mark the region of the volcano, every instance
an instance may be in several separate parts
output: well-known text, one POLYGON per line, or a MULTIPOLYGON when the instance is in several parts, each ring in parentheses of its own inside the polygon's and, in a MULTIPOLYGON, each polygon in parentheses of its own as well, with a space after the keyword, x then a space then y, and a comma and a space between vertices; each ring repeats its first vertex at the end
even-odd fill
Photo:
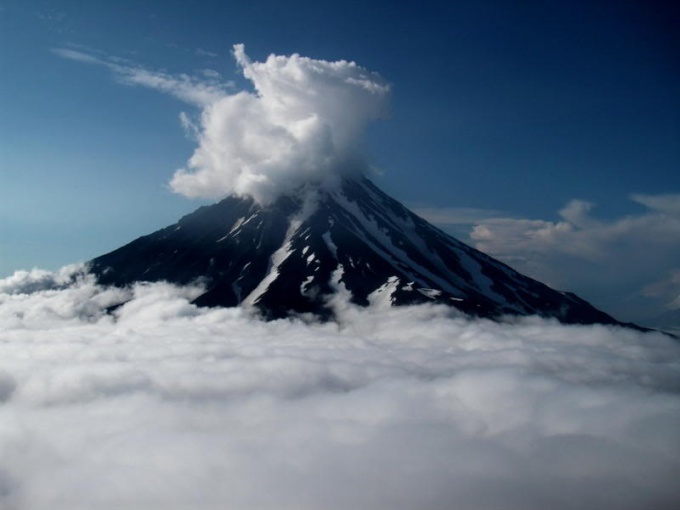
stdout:
POLYGON ((383 192, 368 179, 363 177, 314 186, 308 185, 293 196, 281 196, 269 205, 261 205, 249 197, 230 196, 213 205, 202 207, 171 225, 91 261, 88 265, 101 284, 123 286, 145 281, 165 281, 184 285, 200 280, 206 291, 194 301, 198 306, 249 307, 257 310, 267 319, 309 314, 326 319, 333 317, 332 299, 341 293, 352 303, 363 306, 378 302, 394 306, 427 303, 445 304, 474 316, 493 318, 509 315, 553 317, 564 323, 617 324, 616 320, 572 293, 558 291, 519 273, 508 266, 442 232, 383 192))

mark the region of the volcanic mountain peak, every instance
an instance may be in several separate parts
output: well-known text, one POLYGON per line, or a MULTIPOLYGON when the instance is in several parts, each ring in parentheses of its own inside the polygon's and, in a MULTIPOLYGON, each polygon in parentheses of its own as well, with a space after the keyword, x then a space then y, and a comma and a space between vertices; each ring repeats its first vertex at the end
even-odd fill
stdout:
POLYGON ((206 291, 194 301, 203 306, 245 306, 258 308, 267 319, 309 313, 328 318, 333 314, 328 300, 342 289, 353 303, 364 306, 372 302, 399 305, 429 302, 444 303, 476 316, 493 317, 509 314, 546 316, 573 323, 617 323, 613 319, 573 294, 556 291, 515 271, 504 264, 443 233, 384 193, 366 178, 340 180, 334 185, 308 186, 295 196, 284 196, 264 207, 251 199, 231 196, 214 205, 202 207, 173 225, 138 239, 125 246, 91 261, 91 270, 103 284, 125 285, 140 281, 168 281, 184 285, 200 278, 206 285, 206 291))

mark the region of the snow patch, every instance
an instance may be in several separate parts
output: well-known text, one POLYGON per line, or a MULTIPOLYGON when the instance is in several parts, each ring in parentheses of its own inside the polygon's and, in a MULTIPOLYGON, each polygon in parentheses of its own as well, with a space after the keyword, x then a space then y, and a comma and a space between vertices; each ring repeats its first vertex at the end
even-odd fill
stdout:
POLYGON ((336 260, 338 259, 337 254, 337 247, 334 243, 332 239, 329 230, 322 235, 322 237, 326 245, 336 260))
MULTIPOLYGON (((246 306, 251 306, 256 304, 269 287, 277 278, 279 274, 279 268, 284 261, 296 250, 293 247, 293 242, 295 235, 299 230, 302 225, 319 207, 315 196, 308 196, 302 206, 301 210, 295 217, 291 218, 287 231, 282 244, 271 256, 267 274, 254 290, 246 297, 243 303, 246 306)), ((252 217, 244 222, 244 224, 248 222, 252 217)))
POLYGON ((273 253, 270 260, 270 267, 268 273, 253 291, 247 296, 243 302, 244 306, 251 306, 256 304, 269 287, 277 278, 279 274, 279 267, 294 251, 291 246, 290 239, 287 239, 282 246, 273 253))
MULTIPOLYGON (((404 250, 400 248, 376 221, 374 214, 366 214, 355 201, 350 201, 344 194, 337 194, 338 199, 343 201, 342 206, 350 215, 357 227, 356 234, 363 234, 361 239, 380 255, 396 269, 409 275, 425 285, 425 282, 417 278, 417 274, 421 274, 444 289, 449 293, 455 295, 460 295, 460 290, 456 288, 448 281, 433 273, 428 269, 412 259, 404 250)), ((397 224, 389 218, 388 214, 381 211, 380 215, 389 225, 401 232, 408 231, 408 222, 400 222, 403 224, 397 224)), ((412 236, 407 236, 416 250, 419 243, 413 242, 412 236)), ((417 251, 422 252, 421 248, 417 251)))
POLYGON ((273 253, 271 257, 267 274, 254 290, 243 300, 243 305, 247 306, 251 306, 256 304, 269 287, 277 278, 279 274, 279 266, 295 251, 292 246, 292 236, 299 227, 299 222, 293 221, 290 225, 283 242, 282 246, 273 253))
POLYGON ((371 293, 368 297, 369 302, 372 306, 376 306, 380 308, 384 308, 392 306, 394 303, 394 294, 398 288, 401 280, 396 276, 391 276, 383 285, 371 293))
POLYGON ((316 300, 318 298, 321 291, 319 285, 315 284, 316 274, 311 274, 304 279, 300 286, 300 294, 312 300, 316 300))
POLYGON ((433 300, 441 296, 442 295, 442 291, 434 289, 428 288, 418 288, 417 291, 428 298, 433 300))
POLYGON ((481 264, 471 256, 463 251, 460 261, 464 269, 469 273, 480 290, 487 296, 493 299, 499 304, 507 307, 513 310, 520 311, 517 307, 508 302, 506 298, 497 292, 492 288, 493 282, 489 277, 483 274, 481 264))
POLYGON ((232 227, 228 235, 229 235, 241 227, 245 220, 245 217, 239 217, 232 227))
POLYGON ((259 213, 260 212, 256 212, 250 216, 239 224, 237 228, 239 228, 246 225, 247 224, 257 217, 258 217, 259 213))

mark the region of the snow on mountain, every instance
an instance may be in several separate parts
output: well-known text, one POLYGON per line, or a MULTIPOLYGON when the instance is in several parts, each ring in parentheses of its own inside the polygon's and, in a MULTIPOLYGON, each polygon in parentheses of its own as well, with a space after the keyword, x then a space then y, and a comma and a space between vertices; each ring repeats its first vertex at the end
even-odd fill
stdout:
POLYGON ((239 305, 257 308, 267 319, 309 313, 328 319, 333 314, 328 300, 338 292, 346 292, 351 302, 364 306, 374 303, 401 305, 429 302, 447 304, 474 316, 537 315, 556 318, 565 323, 617 323, 614 319, 573 294, 554 290, 524 275, 442 232, 384 193, 366 178, 342 180, 334 185, 307 186, 295 196, 282 196, 270 205, 262 206, 250 198, 231 196, 214 205, 202 207, 173 225, 141 238, 90 262, 90 268, 101 283, 122 286, 141 281, 167 281, 183 285, 200 279, 207 290, 194 301, 197 305, 230 307, 239 305))

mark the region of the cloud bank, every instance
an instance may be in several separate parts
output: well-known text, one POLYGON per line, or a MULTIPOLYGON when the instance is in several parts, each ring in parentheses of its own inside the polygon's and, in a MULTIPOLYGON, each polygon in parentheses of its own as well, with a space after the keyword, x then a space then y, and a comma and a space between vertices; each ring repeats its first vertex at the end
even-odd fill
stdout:
POLYGON ((156 283, 119 291, 100 287, 76 266, 51 277, 46 272, 25 273, 0 282, 0 505, 6 509, 139 508, 196 509, 383 509, 448 508, 527 509, 674 508, 680 496, 676 475, 680 467, 680 346, 664 335, 597 326, 565 326, 533 318, 499 323, 470 320, 442 307, 356 309, 346 304, 339 306, 340 323, 307 325, 290 319, 266 323, 251 319, 242 309, 198 309, 189 303, 199 290, 156 283), (121 300, 129 300, 110 315, 103 310, 121 300))
POLYGON ((417 211, 424 217, 450 231, 454 231, 477 248, 509 264, 519 271, 559 289, 574 291, 622 320, 638 320, 680 306, 680 194, 651 195, 635 194, 630 199, 645 208, 642 212, 608 220, 599 219, 593 215, 594 204, 581 200, 572 200, 558 212, 560 221, 508 217, 496 211, 485 211, 450 209, 421 209, 417 211))
POLYGON ((384 79, 352 62, 316 60, 298 55, 284 56, 270 55, 264 63, 249 60, 242 43, 233 47, 233 55, 243 75, 255 90, 230 93, 233 83, 220 84, 219 75, 202 73, 200 78, 151 71, 126 61, 97 56, 71 49, 54 49, 56 55, 81 62, 106 66, 125 84, 149 87, 169 94, 201 108, 200 118, 193 122, 185 113, 181 119, 184 127, 199 143, 186 168, 176 171, 169 184, 173 190, 188 197, 221 198, 232 193, 251 196, 261 203, 269 203, 281 194, 289 194, 308 182, 324 182, 345 175, 362 174, 367 168, 361 144, 365 128, 370 122, 387 117, 389 110, 390 88, 384 79))
POLYGON ((572 200, 559 213, 563 221, 552 221, 517 219, 490 219, 482 222, 471 232, 471 238, 482 248, 493 254, 503 251, 511 253, 527 253, 551 251, 577 256, 588 260, 597 261, 611 255, 612 246, 627 243, 640 245, 640 251, 649 250, 649 246, 674 246, 680 250, 680 194, 670 195, 634 195, 630 198, 647 209, 645 213, 627 216, 613 221, 604 221, 594 218, 590 213, 594 204, 581 200, 572 200))

